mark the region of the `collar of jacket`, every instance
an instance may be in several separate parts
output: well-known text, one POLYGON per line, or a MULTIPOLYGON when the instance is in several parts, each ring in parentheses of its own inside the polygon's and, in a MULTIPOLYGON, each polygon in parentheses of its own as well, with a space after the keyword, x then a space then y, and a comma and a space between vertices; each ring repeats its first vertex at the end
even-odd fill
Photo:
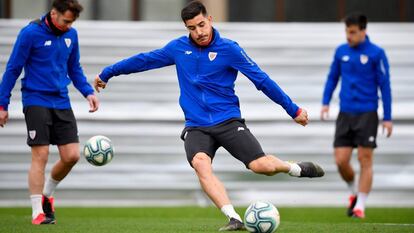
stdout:
POLYGON ((205 46, 201 46, 196 43, 191 36, 191 35, 188 36, 190 43, 194 46, 200 48, 207 48, 213 45, 219 40, 220 36, 219 32, 213 27, 212 28, 212 34, 213 32, 212 37, 212 39, 209 44, 205 46))
POLYGON ((55 27, 51 21, 50 14, 50 12, 48 12, 40 18, 41 21, 40 26, 42 27, 49 32, 57 36, 60 36, 67 32, 62 31, 55 27))
POLYGON ((366 35, 365 40, 361 43, 354 47, 354 48, 359 50, 364 48, 370 44, 370 40, 368 36, 369 35, 366 35))
POLYGON ((63 31, 59 29, 54 25, 52 21, 50 12, 46 14, 46 19, 44 20, 47 20, 47 25, 56 36, 60 36, 64 34, 67 31, 63 31))

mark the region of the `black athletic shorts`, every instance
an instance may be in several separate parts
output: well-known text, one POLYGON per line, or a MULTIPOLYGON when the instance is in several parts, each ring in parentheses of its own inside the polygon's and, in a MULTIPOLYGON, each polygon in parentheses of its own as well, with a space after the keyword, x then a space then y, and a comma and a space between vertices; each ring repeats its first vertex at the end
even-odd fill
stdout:
POLYGON ((37 106, 28 106, 23 109, 24 114, 27 128, 27 143, 29 146, 40 145, 47 145, 51 144, 56 145, 63 145, 71 143, 75 143, 79 142, 76 120, 73 113, 72 109, 67 109, 63 110, 53 109, 37 106))
POLYGON ((188 162, 191 164, 194 156, 199 152, 203 152, 210 156, 213 161, 213 159, 217 150, 220 146, 224 147, 233 157, 244 163, 247 168, 250 162, 265 155, 258 141, 257 140, 246 126, 243 119, 235 118, 237 119, 231 119, 217 125, 209 127, 186 127, 182 132, 181 137, 185 142, 185 148, 188 162))
POLYGON ((376 141, 378 126, 379 121, 377 112, 369 112, 355 115, 355 114, 340 112, 337 119, 336 124, 336 129, 335 136, 334 147, 357 147, 359 146, 375 148, 377 147, 376 141))

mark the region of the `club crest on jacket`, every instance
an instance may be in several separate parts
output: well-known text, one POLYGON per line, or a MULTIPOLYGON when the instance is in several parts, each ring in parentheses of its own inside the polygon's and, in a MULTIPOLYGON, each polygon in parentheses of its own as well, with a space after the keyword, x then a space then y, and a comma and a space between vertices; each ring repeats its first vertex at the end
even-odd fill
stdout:
POLYGON ((65 42, 67 46, 67 48, 69 48, 71 44, 71 39, 69 38, 65 38, 65 42))
POLYGON ((210 61, 213 61, 217 56, 217 52, 209 52, 208 56, 210 61))
POLYGON ((364 66, 368 61, 369 59, 367 55, 361 54, 360 57, 360 61, 364 66))

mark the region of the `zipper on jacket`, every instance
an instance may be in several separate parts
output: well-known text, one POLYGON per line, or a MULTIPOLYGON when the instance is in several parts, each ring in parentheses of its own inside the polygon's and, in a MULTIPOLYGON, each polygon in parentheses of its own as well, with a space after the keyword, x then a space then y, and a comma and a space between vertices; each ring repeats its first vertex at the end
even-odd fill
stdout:
MULTIPOLYGON (((209 111, 210 109, 207 103, 205 98, 205 94, 203 90, 201 90, 201 97, 205 107, 208 113, 210 123, 214 122, 213 121, 213 118, 211 112, 209 111)), ((198 48, 197 58, 196 71, 196 77, 198 80, 199 76, 199 67, 200 59, 202 51, 202 48, 198 48)))
POLYGON ((57 52, 58 57, 57 57, 60 61, 61 55, 61 36, 57 36, 58 44, 58 54, 57 52))
MULTIPOLYGON (((61 36, 57 36, 57 44, 58 48, 57 49, 56 60, 59 61, 61 60, 61 36)), ((55 66, 56 71, 59 75, 61 72, 60 68, 60 64, 58 61, 55 66)), ((55 79, 59 79, 61 77, 57 76, 59 77, 55 77, 55 79)), ((59 80, 58 80, 59 82, 61 81, 59 80)), ((60 90, 60 85, 59 88, 60 90)))

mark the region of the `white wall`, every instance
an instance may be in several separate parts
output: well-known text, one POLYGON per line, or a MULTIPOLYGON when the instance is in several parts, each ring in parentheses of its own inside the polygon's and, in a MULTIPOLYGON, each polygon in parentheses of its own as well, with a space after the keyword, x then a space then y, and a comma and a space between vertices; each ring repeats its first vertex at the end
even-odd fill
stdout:
POLYGON ((131 4, 130 0, 99 0, 99 19, 104 20, 130 20, 131 18, 131 4))
POLYGON ((142 6, 140 10, 141 19, 147 21, 181 21, 181 10, 186 3, 186 0, 142 0, 142 6))
POLYGON ((47 0, 13 0, 12 3, 12 17, 14 18, 33 19, 38 18, 44 14, 49 8, 49 6, 47 6, 47 0))
POLYGON ((78 19, 92 19, 92 1, 90 0, 78 0, 79 2, 83 7, 84 8, 80 15, 80 18, 78 19))
MULTIPOLYGON (((12 18, 34 19, 39 17, 46 13, 51 7, 47 0, 12 0, 12 18)), ((90 0, 78 0, 83 5, 84 9, 80 16, 80 19, 92 19, 92 5, 91 7, 92 1, 90 0)))

